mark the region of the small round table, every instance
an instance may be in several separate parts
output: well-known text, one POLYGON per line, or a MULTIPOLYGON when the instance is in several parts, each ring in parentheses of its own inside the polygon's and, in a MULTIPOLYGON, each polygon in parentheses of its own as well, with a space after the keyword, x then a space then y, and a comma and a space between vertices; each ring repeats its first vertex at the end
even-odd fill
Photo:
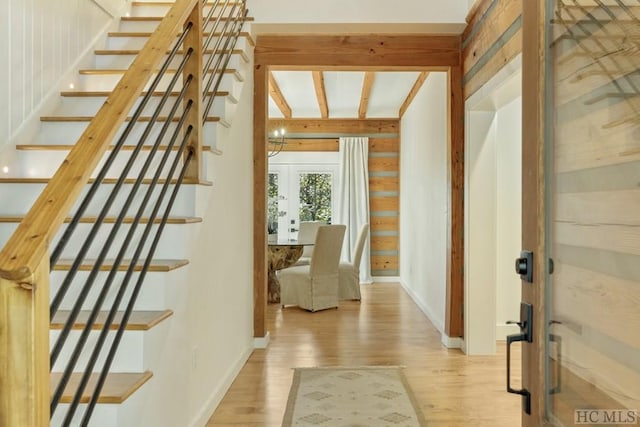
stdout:
POLYGON ((272 243, 268 244, 268 303, 280 303, 280 284, 275 271, 292 266, 302 255, 305 244, 296 242, 281 242, 277 243, 272 243))

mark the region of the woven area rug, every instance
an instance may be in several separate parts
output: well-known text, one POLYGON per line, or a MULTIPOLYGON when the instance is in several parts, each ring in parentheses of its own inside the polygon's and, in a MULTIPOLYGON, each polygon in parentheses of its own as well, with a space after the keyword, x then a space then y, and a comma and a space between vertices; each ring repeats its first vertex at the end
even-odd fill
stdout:
POLYGON ((372 367, 350 367, 296 368, 282 426, 326 426, 337 427, 348 426, 352 427, 393 426, 422 426, 426 424, 400 367, 388 366, 372 367))

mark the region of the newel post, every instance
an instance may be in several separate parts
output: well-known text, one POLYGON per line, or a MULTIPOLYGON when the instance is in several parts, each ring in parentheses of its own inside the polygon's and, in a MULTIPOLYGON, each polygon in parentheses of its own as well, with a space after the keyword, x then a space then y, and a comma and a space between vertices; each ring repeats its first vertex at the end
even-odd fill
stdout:
POLYGON ((188 142, 188 149, 193 150, 194 155, 187 169, 185 179, 197 181, 201 178, 202 166, 202 149, 203 121, 202 116, 204 112, 203 105, 203 29, 204 25, 203 18, 203 0, 198 0, 193 10, 185 23, 185 28, 190 21, 194 24, 185 39, 183 48, 185 53, 191 48, 193 49, 190 59, 185 65, 183 72, 183 82, 190 75, 194 76, 185 94, 184 101, 185 106, 190 99, 193 103, 191 109, 186 118, 185 127, 192 126, 191 136, 188 142))
POLYGON ((3 277, 0 271, 0 426, 13 427, 36 427, 49 426, 50 379, 49 354, 49 257, 47 253, 31 276, 21 280, 13 280, 3 277))

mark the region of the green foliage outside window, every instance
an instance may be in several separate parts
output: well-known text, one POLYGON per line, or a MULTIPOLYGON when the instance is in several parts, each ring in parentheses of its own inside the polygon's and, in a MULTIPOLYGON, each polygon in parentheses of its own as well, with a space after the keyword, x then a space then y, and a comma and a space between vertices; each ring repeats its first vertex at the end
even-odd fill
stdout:
POLYGON ((312 173, 300 174, 300 221, 323 221, 329 223, 331 222, 331 191, 332 189, 331 174, 312 173))

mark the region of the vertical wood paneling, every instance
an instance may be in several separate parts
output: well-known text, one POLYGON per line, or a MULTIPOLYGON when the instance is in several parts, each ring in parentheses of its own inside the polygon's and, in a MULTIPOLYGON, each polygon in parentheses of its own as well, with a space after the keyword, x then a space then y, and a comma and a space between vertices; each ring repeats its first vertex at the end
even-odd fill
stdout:
POLYGON ((92 1, 86 0, 5 0, 0 2, 0 57, 9 59, 0 63, 0 98, 2 102, 0 109, 0 145, 8 141, 41 104, 49 93, 55 93, 60 80, 73 64, 89 47, 90 42, 97 36, 111 19, 109 15, 92 1))

